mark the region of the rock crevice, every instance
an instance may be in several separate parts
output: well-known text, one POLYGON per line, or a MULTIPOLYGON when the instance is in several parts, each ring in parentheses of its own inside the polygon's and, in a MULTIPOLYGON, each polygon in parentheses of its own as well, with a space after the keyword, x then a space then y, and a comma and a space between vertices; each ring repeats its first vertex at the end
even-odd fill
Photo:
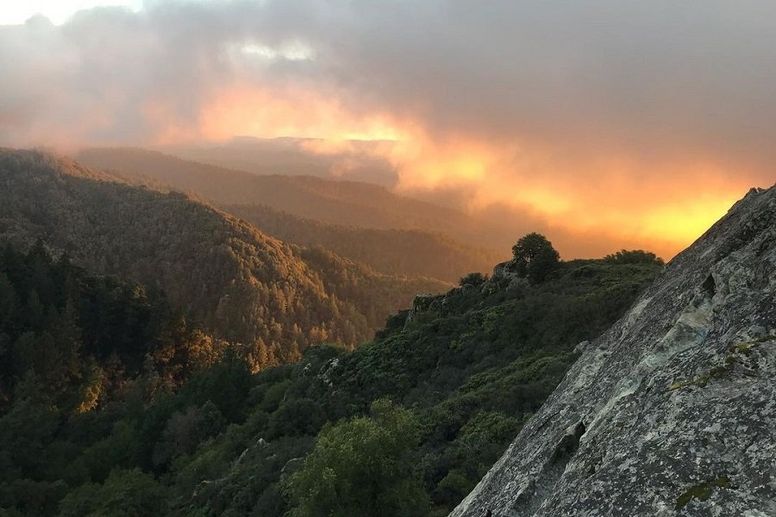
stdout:
POLYGON ((580 348, 582 354, 563 381, 496 464, 451 515, 469 516, 732 515, 776 515, 776 188, 752 191, 692 246, 676 257, 629 312, 600 338, 580 348))

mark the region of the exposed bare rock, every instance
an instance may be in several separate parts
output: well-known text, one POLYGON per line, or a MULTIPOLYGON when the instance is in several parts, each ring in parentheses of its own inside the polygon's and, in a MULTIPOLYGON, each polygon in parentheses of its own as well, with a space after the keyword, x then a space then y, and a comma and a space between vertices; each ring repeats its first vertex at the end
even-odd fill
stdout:
POLYGON ((451 516, 576 516, 645 515, 776 516, 776 189, 753 190, 691 247, 675 258, 624 318, 593 343, 580 347, 583 353, 559 387, 518 436, 504 455, 451 516))

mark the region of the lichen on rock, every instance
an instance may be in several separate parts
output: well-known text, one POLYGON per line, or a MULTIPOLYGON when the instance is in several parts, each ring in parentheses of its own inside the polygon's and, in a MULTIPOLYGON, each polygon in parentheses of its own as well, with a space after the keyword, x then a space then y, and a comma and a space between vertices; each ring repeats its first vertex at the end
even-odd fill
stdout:
POLYGON ((706 515, 776 515, 776 187, 765 190, 754 189, 697 241, 668 264, 662 274, 619 322, 596 341, 577 347, 581 355, 563 381, 473 491, 451 514, 456 517, 511 516, 706 515))

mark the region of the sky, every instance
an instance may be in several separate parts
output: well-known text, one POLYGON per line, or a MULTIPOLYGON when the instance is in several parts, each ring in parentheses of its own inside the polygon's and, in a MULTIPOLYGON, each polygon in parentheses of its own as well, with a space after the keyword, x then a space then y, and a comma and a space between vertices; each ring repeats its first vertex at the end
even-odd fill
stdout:
POLYGON ((35 15, 42 15, 46 17, 53 23, 59 25, 65 22, 78 11, 101 6, 120 6, 135 11, 141 10, 143 6, 143 0, 119 0, 108 2, 96 0, 3 0, 0 3, 0 25, 22 24, 35 15))
POLYGON ((305 150, 324 156, 338 156, 356 147, 387 161, 397 172, 396 190, 410 194, 447 196, 468 209, 515 219, 516 228, 537 228, 560 241, 562 255, 571 257, 628 247, 651 248, 667 258, 693 241, 751 187, 775 183, 776 139, 776 4, 770 0, 705 0, 701 2, 666 0, 495 0, 484 2, 465 0, 270 0, 200 1, 166 0, 110 2, 49 0, 25 2, 0 1, 0 146, 156 145, 220 141, 239 135, 306 138, 305 150))

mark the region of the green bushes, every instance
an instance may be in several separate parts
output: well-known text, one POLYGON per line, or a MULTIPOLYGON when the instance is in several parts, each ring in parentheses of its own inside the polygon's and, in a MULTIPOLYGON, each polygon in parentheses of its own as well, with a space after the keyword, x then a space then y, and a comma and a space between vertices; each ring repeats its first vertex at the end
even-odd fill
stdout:
POLYGON ((654 253, 642 250, 627 250, 623 249, 615 253, 605 256, 603 260, 610 263, 617 264, 645 264, 664 265, 664 261, 655 255, 654 253))
POLYGON ((151 476, 142 472, 138 469, 130 470, 114 470, 103 484, 87 483, 70 492, 62 501, 60 508, 60 517, 95 517, 107 515, 119 517, 132 517, 142 515, 160 515, 166 512, 166 490, 151 476))
POLYGON ((385 400, 378 400, 372 404, 370 416, 356 417, 324 428, 317 438, 316 445, 306 459, 302 468, 291 476, 288 483, 294 508, 290 514, 295 517, 315 517, 366 515, 377 517, 425 515, 428 507, 427 497, 417 473, 415 458, 419 435, 419 425, 413 414, 385 400))
MULTIPOLYGON (((621 316, 661 268, 655 263, 614 263, 600 260, 559 263, 551 275, 516 289, 497 287, 490 281, 479 289, 456 289, 427 306, 408 323, 390 325, 376 340, 350 353, 341 347, 322 346, 306 349, 298 363, 253 373, 239 354, 221 350, 212 365, 191 367, 167 351, 189 350, 193 331, 159 335, 155 329, 182 329, 149 292, 83 278, 81 285, 106 303, 89 304, 93 319, 74 318, 80 333, 50 332, 51 338, 80 357, 78 375, 70 377, 68 362, 49 366, 34 354, 20 354, 0 363, 6 404, 0 413, 0 509, 44 515, 105 514, 201 515, 446 515, 478 481, 561 380, 576 357, 572 350, 579 341, 595 338, 621 316), (83 385, 93 386, 95 364, 106 375, 97 407, 77 412, 71 394, 83 395, 83 385), (74 339, 108 332, 114 327, 122 353, 112 354, 101 337, 79 347, 74 339), (148 346, 162 346, 163 357, 147 359, 148 346), (108 307, 117 317, 100 316, 100 307, 108 307), (63 368, 64 374, 50 375, 46 368, 63 368), (137 335, 151 339, 130 346, 137 335), (101 285, 116 286, 104 294, 101 285)), ((27 331, 39 336, 51 328, 63 329, 64 299, 48 294, 37 297, 41 306, 55 305, 57 317, 45 318, 46 309, 0 322, 0 342, 14 343, 27 331)), ((0 272, 0 313, 30 302, 20 282, 32 282, 25 256, 0 272)), ((37 292, 47 293, 61 284, 43 273, 35 282, 37 292)), ((61 267, 53 262, 40 271, 61 267)), ((13 354, 13 346, 0 353, 13 354)))

